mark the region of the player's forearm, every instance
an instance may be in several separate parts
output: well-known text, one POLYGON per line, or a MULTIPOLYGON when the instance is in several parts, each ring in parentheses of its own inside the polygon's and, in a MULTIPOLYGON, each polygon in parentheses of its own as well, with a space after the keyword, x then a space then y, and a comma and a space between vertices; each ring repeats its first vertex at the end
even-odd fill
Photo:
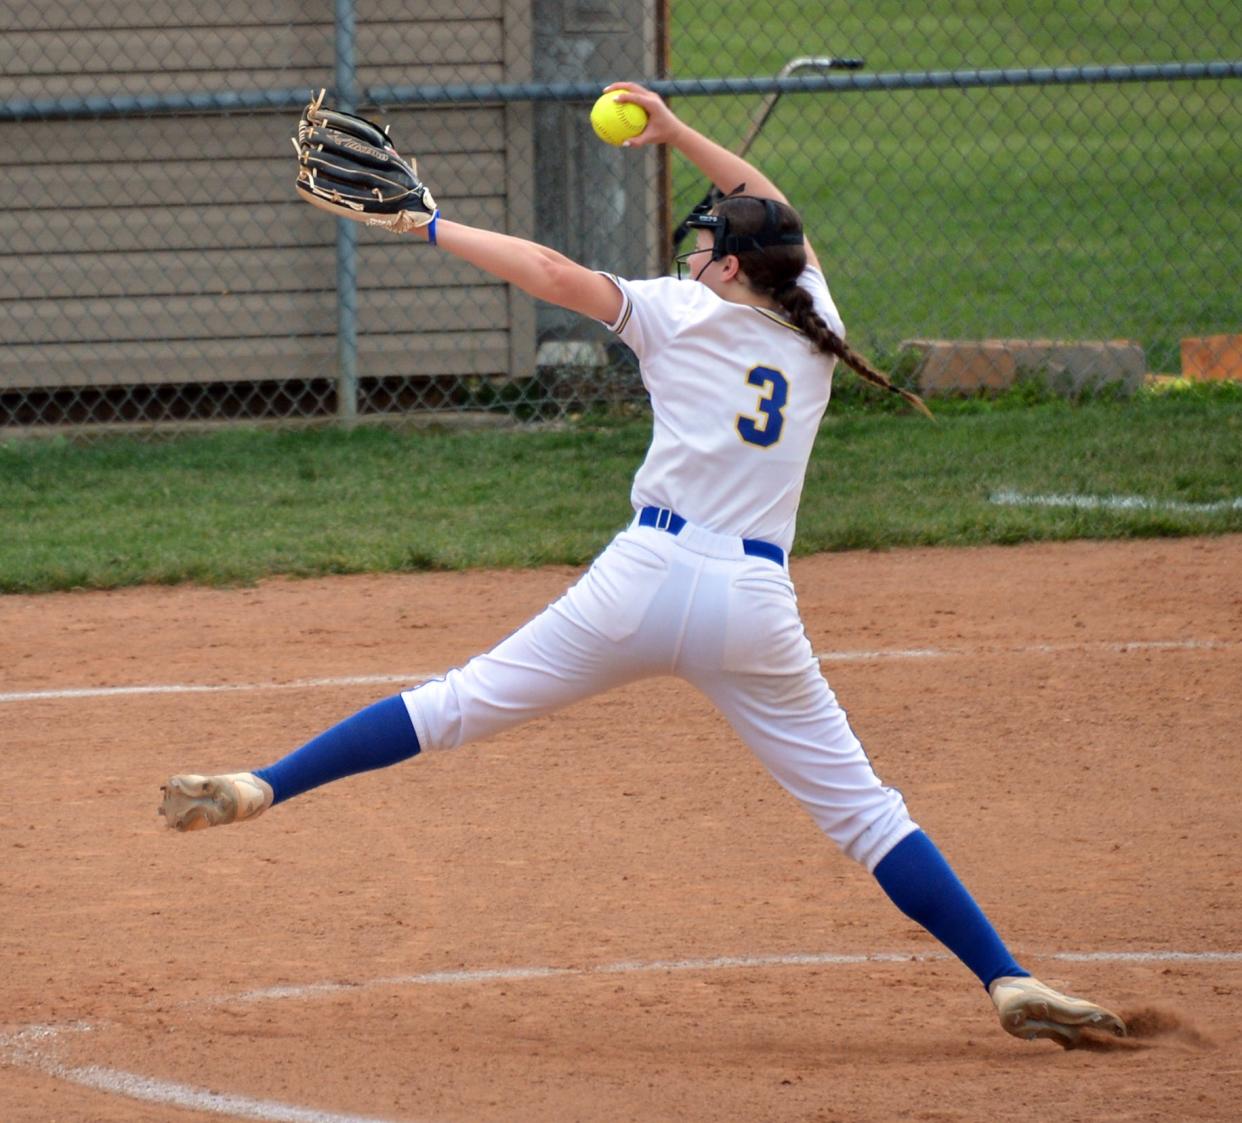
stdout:
MULTIPOLYGON (((551 248, 520 238, 445 220, 437 222, 437 247, 471 263, 534 297, 606 323, 612 323, 620 313, 622 301, 620 288, 605 276, 583 266, 551 248)), ((426 238, 426 227, 418 232, 426 238)))
MULTIPOLYGON (((556 303, 560 302, 560 277, 565 267, 571 266, 572 262, 557 251, 521 238, 442 219, 437 222, 437 247, 471 263, 537 298, 556 303)), ((420 233, 426 237, 425 227, 420 233)))
POLYGON ((679 122, 680 126, 668 143, 690 160, 723 193, 730 192, 740 185, 745 184, 746 193, 787 202, 786 197, 772 181, 753 164, 725 148, 683 122, 679 122))

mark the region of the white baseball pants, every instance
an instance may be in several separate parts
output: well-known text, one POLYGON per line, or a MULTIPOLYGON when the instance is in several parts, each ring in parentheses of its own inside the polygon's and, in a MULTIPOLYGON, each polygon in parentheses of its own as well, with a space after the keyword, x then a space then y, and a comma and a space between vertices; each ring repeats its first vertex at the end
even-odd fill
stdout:
POLYGON ((699 689, 715 704, 758 758, 846 854, 871 871, 902 838, 916 830, 899 792, 882 785, 821 672, 803 628, 788 572, 771 560, 744 555, 741 540, 687 525, 676 536, 655 528, 634 526, 618 535, 587 572, 566 594, 490 651, 402 695, 423 750, 448 749, 498 733, 615 686, 657 675, 678 675, 699 689))

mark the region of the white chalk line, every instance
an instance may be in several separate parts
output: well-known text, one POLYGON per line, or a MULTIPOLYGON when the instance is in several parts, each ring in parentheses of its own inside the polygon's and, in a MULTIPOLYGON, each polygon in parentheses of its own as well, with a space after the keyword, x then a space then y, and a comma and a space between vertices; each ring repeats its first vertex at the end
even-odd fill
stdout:
POLYGON ((813 953, 777 956, 721 957, 706 959, 631 961, 577 968, 541 966, 441 971, 410 975, 384 977, 358 982, 335 983, 327 982, 304 985, 265 988, 208 1000, 210 1005, 228 1005, 294 998, 309 998, 368 989, 433 985, 458 985, 487 982, 514 982, 545 978, 688 971, 707 971, 738 968, 902 962, 918 959, 950 958, 947 953, 931 953, 916 955, 908 953, 824 954, 813 953))
MULTIPOLYGON (((384 674, 311 678, 280 682, 253 682, 214 684, 184 683, 86 687, 0 693, 0 704, 150 695, 176 695, 297 690, 396 684, 412 687, 444 673, 419 671, 403 674, 384 674)), ((1224 651, 1242 648, 1238 641, 1186 640, 1084 642, 1011 646, 978 645, 970 647, 826 651, 815 654, 822 663, 961 658, 1001 654, 1017 656, 1086 652, 1121 653, 1129 652, 1224 651)))
POLYGON ((1114 495, 1096 496, 1081 494, 1025 494, 1010 490, 1002 490, 989 495, 989 501, 996 505, 1130 511, 1135 510, 1203 514, 1213 514, 1237 511, 1242 512, 1242 497, 1209 502, 1196 502, 1158 499, 1141 496, 1114 495))
POLYGON ((59 1038, 74 1033, 85 1033, 102 1027, 81 1022, 59 1026, 31 1025, 8 1035, 0 1034, 0 1061, 36 1070, 63 1081, 132 1100, 201 1111, 238 1119, 260 1120, 264 1123, 393 1123, 380 1117, 344 1114, 206 1089, 98 1065, 76 1066, 61 1063, 53 1054, 59 1038))
POLYGON ((426 672, 418 672, 411 674, 382 674, 362 676, 338 676, 295 680, 288 682, 262 682, 211 684, 157 684, 122 686, 73 688, 54 690, 0 693, 0 703, 142 695, 201 694, 313 689, 329 687, 400 684, 415 685, 437 676, 426 672))
POLYGON ((200 1111, 237 1119, 259 1120, 265 1123, 394 1123, 381 1117, 344 1114, 303 1107, 278 1101, 260 1100, 229 1093, 222 1093, 100 1066, 78 1067, 53 1066, 45 1070, 49 1074, 74 1084, 133 1100, 200 1111))
MULTIPOLYGON (((219 1092, 97 1065, 70 1066, 50 1055, 60 1037, 98 1028, 88 1023, 78 1022, 59 1026, 34 1025, 0 1037, 0 1062, 31 1068, 64 1081, 130 1099, 268 1123, 395 1123, 383 1118, 331 1112, 298 1105, 219 1092)), ((506 968, 445 970, 367 980, 359 983, 324 983, 264 988, 238 994, 191 1001, 185 1006, 214 1006, 288 999, 303 999, 367 989, 425 985, 455 985, 642 973, 696 972, 793 966, 843 966, 873 963, 899 964, 953 959, 949 952, 884 952, 857 954, 813 953, 620 962, 584 967, 527 966, 506 968)), ((1146 950, 1138 951, 1071 951, 1050 953, 1030 958, 1067 962, 1128 963, 1242 963, 1242 951, 1197 952, 1174 950, 1146 950)))
MULTIPOLYGON (((928 951, 924 952, 828 953, 803 953, 763 956, 736 956, 645 961, 627 961, 584 967, 526 966, 522 967, 441 971, 379 978, 357 982, 330 982, 262 988, 230 996, 215 997, 204 1001, 208 1005, 229 1005, 295 998, 308 998, 380 988, 496 982, 516 982, 538 979, 640 973, 702 972, 730 969, 748 969, 793 966, 843 966, 876 963, 891 964, 953 960, 949 952, 928 951)), ((1108 951, 1051 953, 1031 958, 1071 962, 1158 963, 1171 962, 1220 963, 1242 962, 1242 951, 1200 952, 1158 950, 1154 951, 1108 951)))
POLYGON ((1134 651, 1211 651, 1232 650, 1242 647, 1242 643, 1212 640, 1167 640, 1163 641, 1108 641, 1010 646, 1000 645, 978 645, 970 648, 924 649, 826 652, 815 655, 822 662, 843 662, 896 659, 955 658, 994 655, 1040 655, 1082 652, 1123 653, 1134 651))

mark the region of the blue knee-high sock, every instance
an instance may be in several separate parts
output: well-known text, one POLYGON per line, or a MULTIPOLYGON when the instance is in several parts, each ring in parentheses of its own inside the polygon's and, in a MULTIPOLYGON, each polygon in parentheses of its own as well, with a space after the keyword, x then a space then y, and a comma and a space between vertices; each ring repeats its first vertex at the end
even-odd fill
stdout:
POLYGON ((908 835, 883 858, 874 871, 877 881, 896 906, 907 916, 925 928, 969 967, 986 987, 997 977, 1029 975, 1016 962, 986 917, 932 841, 921 830, 908 835))
POLYGON ((274 804, 345 776, 394 764, 416 755, 421 749, 408 712, 400 695, 395 695, 370 706, 349 717, 275 763, 253 773, 273 786, 274 804))

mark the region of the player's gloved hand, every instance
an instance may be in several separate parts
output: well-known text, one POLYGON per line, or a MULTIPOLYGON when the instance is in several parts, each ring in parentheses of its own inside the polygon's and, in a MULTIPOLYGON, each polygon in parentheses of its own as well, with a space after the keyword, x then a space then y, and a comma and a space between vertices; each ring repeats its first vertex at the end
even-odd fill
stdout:
POLYGON ((400 156, 385 130, 364 118, 323 107, 324 90, 303 111, 293 143, 298 154, 297 192, 310 204, 335 215, 402 233, 430 224, 438 213, 435 201, 427 187, 418 179, 416 162, 400 156))
POLYGON ((648 113, 648 122, 641 134, 626 141, 626 147, 639 147, 651 144, 671 143, 678 130, 685 127, 659 95, 634 82, 625 81, 611 84, 605 88, 604 93, 616 91, 619 95, 617 100, 637 104, 648 113))

